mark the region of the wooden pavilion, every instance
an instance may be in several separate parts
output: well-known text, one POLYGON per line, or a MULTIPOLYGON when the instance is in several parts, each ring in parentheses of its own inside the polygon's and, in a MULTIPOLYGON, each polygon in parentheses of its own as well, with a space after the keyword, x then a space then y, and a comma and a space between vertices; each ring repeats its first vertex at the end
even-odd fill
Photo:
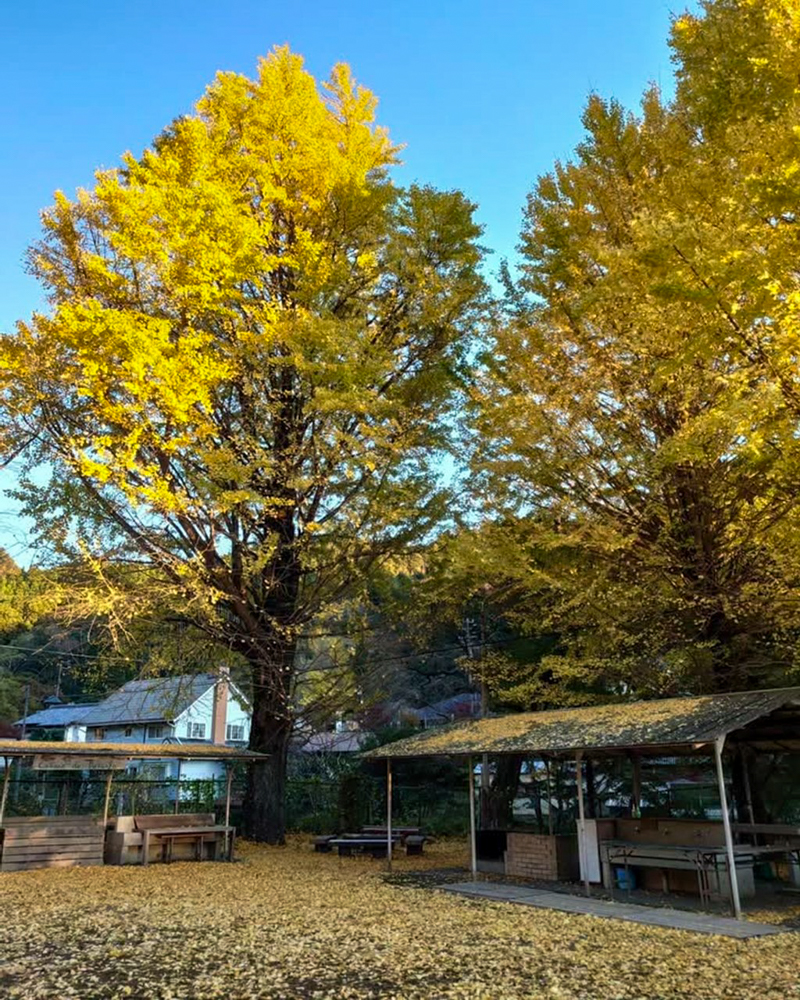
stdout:
POLYGON ((195 814, 190 818, 178 816, 179 797, 176 793, 174 817, 150 817, 133 836, 138 839, 140 861, 147 864, 149 839, 164 841, 165 858, 176 840, 193 842, 196 857, 202 857, 203 841, 224 839, 226 857, 232 858, 233 830, 230 824, 231 789, 234 763, 264 759, 263 754, 217 744, 64 742, 0 740, 0 756, 5 764, 0 798, 0 871, 15 871, 41 867, 103 864, 109 834, 109 812, 113 774, 131 762, 143 759, 162 760, 222 760, 227 770, 224 824, 215 826, 212 818, 195 814), (35 771, 107 771, 102 817, 80 815, 72 816, 6 817, 12 762, 29 760, 35 771))
MULTIPOLYGON (((589 895, 593 871, 602 872, 604 882, 613 890, 611 864, 667 870, 684 870, 696 875, 701 899, 715 892, 729 894, 734 915, 741 917, 740 880, 751 877, 755 861, 788 855, 800 865, 800 821, 797 825, 755 824, 746 767, 744 768, 748 823, 731 821, 724 771, 726 761, 740 753, 800 752, 800 687, 632 702, 483 718, 423 732, 367 752, 364 757, 386 760, 388 793, 387 848, 391 859, 391 801, 392 761, 445 755, 467 759, 470 779, 470 825, 471 865, 474 876, 478 869, 473 767, 475 757, 513 754, 545 760, 575 760, 578 804, 577 837, 580 874, 589 895), (681 827, 680 823, 637 820, 634 809, 631 821, 605 824, 589 821, 585 815, 583 762, 622 755, 633 761, 632 802, 641 798, 641 759, 710 756, 714 761, 722 822, 681 827)), ((517 874, 535 875, 538 870, 528 859, 517 874)), ((546 850, 555 857, 558 847, 551 843, 546 850)))

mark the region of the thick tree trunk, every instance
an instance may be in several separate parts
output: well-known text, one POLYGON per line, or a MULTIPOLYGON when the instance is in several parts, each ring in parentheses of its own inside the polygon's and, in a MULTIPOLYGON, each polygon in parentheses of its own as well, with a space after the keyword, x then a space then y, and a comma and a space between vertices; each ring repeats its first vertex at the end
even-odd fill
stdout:
POLYGON ((249 746, 251 750, 270 755, 268 760, 249 765, 247 788, 244 804, 244 835, 256 841, 276 845, 285 844, 286 822, 286 777, 288 752, 293 720, 291 701, 291 692, 296 642, 293 638, 287 638, 280 642, 273 642, 272 654, 267 662, 253 663, 253 707, 249 746))
POLYGON ((481 824, 483 829, 504 829, 511 825, 513 818, 513 802, 517 794, 523 757, 519 755, 502 755, 497 758, 493 781, 491 786, 482 797, 481 806, 481 824))
POLYGON ((286 824, 286 778, 288 746, 292 728, 281 719, 262 717, 261 725, 256 725, 256 716, 254 712, 250 748, 270 755, 268 760, 248 766, 247 790, 244 803, 243 832, 247 838, 272 845, 281 845, 285 844, 286 824))

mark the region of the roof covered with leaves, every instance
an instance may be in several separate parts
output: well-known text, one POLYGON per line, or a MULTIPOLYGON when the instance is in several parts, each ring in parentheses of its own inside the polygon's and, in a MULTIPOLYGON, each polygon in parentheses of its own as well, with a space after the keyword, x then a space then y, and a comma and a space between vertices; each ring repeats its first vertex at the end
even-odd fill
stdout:
MULTIPOLYGON (((772 739, 800 741, 800 687, 646 701, 624 702, 595 706, 516 714, 474 720, 423 732, 367 752, 364 756, 372 758, 408 758, 425 756, 523 753, 563 754, 578 750, 613 750, 657 748, 683 750, 727 736, 775 713, 769 732, 772 739)), ((747 735, 759 744, 768 731, 755 729, 747 735)))
POLYGON ((139 759, 144 758, 162 759, 166 758, 244 760, 264 758, 268 755, 219 744, 143 743, 126 742, 122 743, 15 740, 0 740, 0 757, 22 757, 38 755, 53 755, 92 758, 106 757, 139 759))

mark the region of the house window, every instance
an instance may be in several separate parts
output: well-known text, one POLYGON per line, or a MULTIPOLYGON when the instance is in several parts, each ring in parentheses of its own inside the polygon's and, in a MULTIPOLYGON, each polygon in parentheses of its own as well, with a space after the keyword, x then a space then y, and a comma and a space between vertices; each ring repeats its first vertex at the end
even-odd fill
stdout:
POLYGON ((126 727, 124 733, 125 736, 128 737, 132 736, 133 731, 132 727, 126 727))
POLYGON ((164 726, 160 725, 151 725, 147 727, 147 739, 158 739, 163 737, 164 731, 164 726))
POLYGON ((196 739, 205 739, 205 723, 189 722, 187 724, 187 738, 196 739))
POLYGON ((244 741, 244 725, 227 724, 227 732, 226 739, 229 741, 244 741))
POLYGON ((94 739, 101 741, 105 739, 106 735, 106 728, 95 728, 94 733, 94 739))

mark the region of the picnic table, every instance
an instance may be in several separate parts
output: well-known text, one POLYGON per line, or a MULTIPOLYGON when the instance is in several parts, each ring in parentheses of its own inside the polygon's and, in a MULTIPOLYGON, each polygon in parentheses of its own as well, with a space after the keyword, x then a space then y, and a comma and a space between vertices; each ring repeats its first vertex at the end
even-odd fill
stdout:
POLYGON ((227 860, 232 860, 234 854, 235 826, 213 823, 213 816, 209 814, 176 815, 163 815, 137 816, 135 822, 136 828, 142 837, 141 864, 146 866, 149 862, 149 852, 151 839, 160 840, 162 847, 162 861, 171 862, 173 845, 176 840, 193 843, 195 860, 202 860, 204 845, 211 844, 214 860, 218 860, 221 846, 225 845, 224 854, 227 860))
MULTIPOLYGON (((364 828, 360 833, 346 833, 336 836, 314 837, 314 852, 328 853, 335 847, 338 851, 339 856, 352 856, 357 853, 371 853, 374 858, 387 856, 388 833, 378 828, 364 828)), ((419 828, 403 828, 392 832, 392 848, 404 846, 408 856, 422 854, 424 842, 427 838, 419 834, 419 828), (406 832, 416 829, 416 833, 406 832)))
MULTIPOLYGON (((600 851, 603 864, 603 882, 610 891, 613 899, 614 882, 611 872, 611 865, 616 862, 624 865, 626 873, 626 885, 630 886, 628 875, 629 866, 661 869, 666 884, 666 869, 696 871, 701 902, 706 907, 713 894, 710 874, 715 874, 717 890, 719 892, 719 873, 727 871, 727 853, 725 845, 673 845, 607 840, 600 843, 600 851)), ((771 848, 761 848, 748 845, 735 845, 734 852, 737 867, 752 871, 753 860, 757 857, 770 852, 771 848)))

